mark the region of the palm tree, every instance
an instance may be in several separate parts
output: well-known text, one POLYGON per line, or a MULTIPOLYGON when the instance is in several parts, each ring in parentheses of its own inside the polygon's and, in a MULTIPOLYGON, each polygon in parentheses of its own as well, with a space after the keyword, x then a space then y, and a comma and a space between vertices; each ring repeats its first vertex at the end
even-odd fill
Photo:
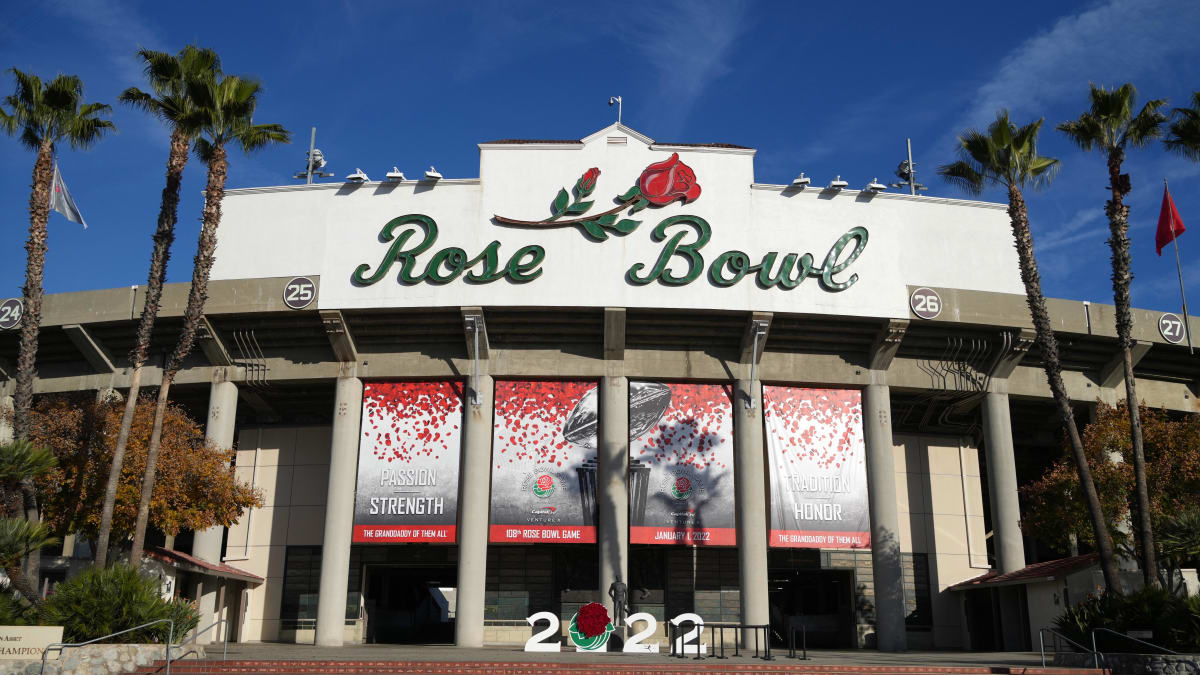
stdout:
MULTIPOLYGON (((14 401, 13 438, 19 440, 27 439, 42 307, 44 263, 47 250, 47 231, 56 144, 66 141, 72 148, 87 149, 115 126, 101 117, 111 112, 111 105, 83 102, 83 84, 77 76, 60 74, 46 84, 36 76, 14 68, 9 70, 16 82, 15 92, 5 98, 0 108, 0 129, 9 135, 19 135, 20 142, 36 153, 29 204, 30 224, 27 251, 26 281, 23 290, 23 316, 20 328, 14 401)), ((24 479, 21 484, 24 503, 24 517, 32 522, 39 521, 36 490, 31 479, 24 479)), ((39 555, 35 550, 28 561, 28 568, 36 570, 39 555)))
POLYGON ((139 395, 142 372, 147 356, 153 325, 158 312, 176 223, 181 181, 188 157, 192 138, 198 131, 194 116, 189 118, 195 107, 186 90, 186 83, 192 79, 214 78, 220 75, 219 57, 214 51, 188 45, 176 55, 141 48, 137 53, 145 65, 145 72, 153 93, 130 87, 118 99, 150 113, 171 127, 165 186, 162 191, 143 310, 138 325, 134 345, 129 356, 133 371, 106 489, 96 547, 95 564, 101 568, 106 564, 117 492, 125 453, 139 395), (191 119, 191 124, 184 124, 185 119, 191 119))
POLYGON ((1127 83, 1113 90, 1091 84, 1090 89, 1090 109, 1076 119, 1061 123, 1056 127, 1084 151, 1096 149, 1105 154, 1111 195, 1104 208, 1109 219, 1113 285, 1117 333, 1123 360, 1134 462, 1139 541, 1142 552, 1142 570, 1145 586, 1157 586, 1157 565, 1151 520, 1145 461, 1131 350, 1132 315, 1130 310, 1131 258, 1128 225, 1129 208, 1122 199, 1131 191, 1130 177, 1121 171, 1127 147, 1144 147, 1153 139, 1162 135, 1162 125, 1167 120, 1160 110, 1167 102, 1161 99, 1149 100, 1135 116, 1136 89, 1127 83))
POLYGON ((1169 125, 1167 137, 1163 142, 1168 149, 1195 161, 1200 161, 1200 91, 1193 92, 1190 107, 1173 109, 1173 120, 1169 125))
POLYGON ((0 569, 6 573, 14 589, 33 605, 40 605, 40 596, 36 587, 36 576, 33 584, 20 566, 21 559, 45 546, 51 545, 56 541, 42 523, 24 518, 24 503, 23 484, 31 482, 56 466, 57 460, 53 453, 45 449, 35 447, 26 440, 17 440, 0 446, 0 502, 3 506, 4 516, 0 516, 0 569))
POLYGON ((291 133, 278 124, 254 124, 253 117, 261 85, 253 80, 228 75, 218 79, 194 80, 187 83, 187 92, 196 108, 182 120, 187 124, 195 124, 200 131, 195 141, 196 153, 208 166, 202 221, 190 290, 182 329, 177 344, 168 358, 159 391, 129 563, 136 565, 141 558, 155 476, 158 452, 169 388, 183 361, 192 349, 198 324, 202 318, 210 272, 215 259, 216 234, 220 221, 228 164, 226 146, 233 143, 248 153, 275 143, 290 143, 291 133))
POLYGON ((1001 110, 984 134, 971 128, 958 137, 960 161, 939 167, 938 171, 946 180, 973 195, 981 194, 986 184, 1006 188, 1009 206, 1008 212, 1019 259, 1020 271, 1047 378, 1068 435, 1100 555, 1102 569, 1107 587, 1114 592, 1121 592, 1112 544, 1062 377, 1058 345, 1046 307, 1033 246, 1023 188, 1039 188, 1049 183, 1059 166, 1059 160, 1038 155, 1036 141, 1043 119, 1020 127, 1010 121, 1008 110, 1001 110))

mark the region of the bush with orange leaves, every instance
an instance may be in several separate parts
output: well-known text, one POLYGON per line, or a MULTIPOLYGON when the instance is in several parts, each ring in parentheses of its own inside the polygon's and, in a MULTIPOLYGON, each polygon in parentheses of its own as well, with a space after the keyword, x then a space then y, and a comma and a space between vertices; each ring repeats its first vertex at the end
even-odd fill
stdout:
MULTIPOLYGON (((31 414, 30 442, 51 450, 58 458, 58 467, 38 481, 43 517, 53 532, 61 535, 76 532, 94 542, 99 526, 104 493, 123 411, 123 402, 97 403, 94 393, 39 397, 31 414)), ((149 525, 171 536, 183 530, 201 530, 218 524, 227 526, 237 521, 246 509, 262 505, 261 493, 236 479, 231 464, 235 451, 214 447, 206 442, 203 430, 181 407, 170 405, 165 416, 156 479, 149 513, 149 525)), ((155 405, 153 397, 143 397, 137 405, 121 475, 113 518, 113 542, 126 542, 133 534, 155 405)))

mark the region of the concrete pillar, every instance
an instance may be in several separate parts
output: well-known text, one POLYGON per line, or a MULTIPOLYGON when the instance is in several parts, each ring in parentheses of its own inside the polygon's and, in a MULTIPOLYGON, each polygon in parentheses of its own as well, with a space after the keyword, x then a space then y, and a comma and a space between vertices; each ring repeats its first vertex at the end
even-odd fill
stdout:
POLYGON ((6 444, 12 441, 13 437, 12 415, 14 410, 14 400, 11 395, 0 396, 0 444, 6 444))
POLYGON ((481 647, 483 643, 484 614, 490 501, 490 470, 493 423, 493 379, 488 375, 480 375, 475 383, 479 404, 472 405, 470 389, 464 403, 464 446, 460 472, 460 490, 458 542, 458 572, 455 631, 455 644, 459 647, 481 647))
POLYGON ((343 646, 347 602, 349 562, 352 534, 363 386, 359 377, 343 376, 338 378, 336 385, 328 484, 318 595, 318 613, 316 631, 316 644, 320 646, 343 646))
MULTIPOLYGON (((768 510, 763 442, 763 420, 760 382, 738 379, 733 404, 733 425, 734 429, 736 521, 739 559, 739 575, 742 623, 757 625, 770 624, 767 554, 768 546, 767 518, 768 510), (753 401, 753 408, 746 408, 746 401, 753 401)), ((748 631, 742 635, 743 644, 753 643, 753 631, 748 631)))
POLYGON ((1025 568, 1024 542, 1020 526, 1020 512, 1008 393, 988 392, 985 397, 983 411, 985 446, 993 531, 997 566, 1002 574, 1025 568))
MULTIPOLYGON (((237 385, 228 381, 214 381, 211 386, 205 439, 221 448, 233 448, 238 397, 237 385)), ((214 563, 221 563, 224 527, 219 525, 194 533, 193 556, 214 563)), ((198 627, 202 628, 215 621, 213 617, 217 608, 217 583, 204 583, 198 598, 200 622, 198 627)), ((196 637, 199 644, 208 644, 214 635, 221 635, 220 631, 214 629, 196 637)))
POLYGON ((898 510, 890 409, 890 387, 885 384, 871 384, 864 389, 863 418, 866 453, 876 616, 876 641, 880 651, 903 651, 906 647, 905 613, 898 519, 898 510))
MULTIPOLYGON (((611 585, 618 581, 628 585, 628 488, 627 480, 629 451, 628 380, 623 376, 608 376, 601 379, 598 392, 599 424, 597 486, 598 517, 597 522, 597 536, 599 559, 599 589, 602 600, 609 608, 611 617, 617 615, 608 594, 611 585)), ((617 629, 620 633, 624 627, 618 625, 617 629)))

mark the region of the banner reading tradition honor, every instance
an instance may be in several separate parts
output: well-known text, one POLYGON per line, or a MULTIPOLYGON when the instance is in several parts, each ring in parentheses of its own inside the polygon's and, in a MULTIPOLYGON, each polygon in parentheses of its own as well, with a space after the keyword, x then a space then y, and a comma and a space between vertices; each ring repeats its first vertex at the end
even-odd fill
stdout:
POLYGON ((866 481, 861 392, 857 390, 764 386, 763 395, 771 489, 771 521, 769 543, 771 547, 817 548, 865 548, 870 546, 868 499, 866 481))
POLYGON ((732 390, 726 385, 630 382, 630 508, 630 543, 700 545, 736 545, 732 418, 732 390))
POLYGON ((369 382, 364 384, 363 404, 354 520, 353 541, 363 543, 408 542, 434 542, 455 543, 456 537, 458 482, 461 441, 463 387, 459 381, 440 380, 416 382, 369 382))
POLYGON ((489 537, 490 542, 523 542, 596 543, 596 483, 598 414, 596 381, 495 381, 495 394, 491 510, 489 537))

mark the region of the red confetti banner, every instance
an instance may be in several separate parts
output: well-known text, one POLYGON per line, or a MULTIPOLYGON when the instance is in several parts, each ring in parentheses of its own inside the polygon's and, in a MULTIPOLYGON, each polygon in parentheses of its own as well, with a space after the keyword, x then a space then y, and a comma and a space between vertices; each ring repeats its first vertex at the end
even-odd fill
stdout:
POLYGON ((763 396, 771 490, 771 513, 770 546, 792 548, 866 548, 870 546, 868 497, 866 488, 865 445, 863 434, 861 392, 857 390, 763 386, 763 396))
POLYGON ((490 541, 504 543, 550 542, 563 543, 594 543, 596 539, 596 483, 597 383, 593 381, 532 381, 502 380, 495 382, 490 541))
POLYGON ((630 382, 630 428, 638 427, 638 419, 658 420, 630 443, 630 543, 688 545, 736 545, 732 418, 732 389, 729 385, 630 382))
POLYGON ((460 381, 437 380, 416 382, 366 382, 364 388, 353 540, 360 543, 428 542, 454 543, 456 538, 458 482, 461 441, 463 385, 460 381))

